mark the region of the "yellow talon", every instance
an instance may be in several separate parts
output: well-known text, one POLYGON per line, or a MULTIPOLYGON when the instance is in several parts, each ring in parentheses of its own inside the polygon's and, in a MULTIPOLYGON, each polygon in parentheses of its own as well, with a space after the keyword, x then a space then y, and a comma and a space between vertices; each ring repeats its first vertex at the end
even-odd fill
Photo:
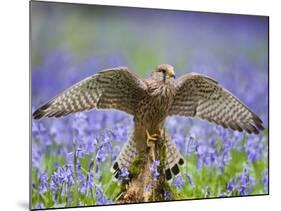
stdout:
POLYGON ((157 139, 158 135, 156 134, 150 135, 148 131, 149 130, 146 130, 147 140, 147 145, 149 146, 150 145, 149 142, 152 141, 157 141, 157 139))
POLYGON ((156 141, 157 140, 157 136, 159 135, 156 134, 150 135, 148 131, 149 130, 146 130, 147 138, 147 140, 151 140, 156 141))

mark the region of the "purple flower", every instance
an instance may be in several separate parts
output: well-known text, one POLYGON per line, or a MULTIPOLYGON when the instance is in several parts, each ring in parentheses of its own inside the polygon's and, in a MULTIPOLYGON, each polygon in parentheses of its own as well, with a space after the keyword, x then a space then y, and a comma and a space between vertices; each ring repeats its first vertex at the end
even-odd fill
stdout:
POLYGON ((185 184, 185 181, 182 176, 176 176, 174 179, 173 183, 171 184, 176 187, 177 187, 178 190, 181 190, 185 184))
POLYGON ((225 140, 227 136, 227 130, 223 128, 220 126, 216 126, 215 129, 218 134, 222 140, 225 140))
POLYGON ((88 184, 86 180, 85 180, 80 183, 81 185, 79 189, 79 192, 82 194, 86 193, 86 192, 88 189, 88 184))
POLYGON ((48 175, 46 173, 42 173, 39 178, 40 185, 39 186, 39 193, 44 193, 48 190, 49 186, 48 179, 48 175))
POLYGON ((85 151, 85 153, 90 155, 94 154, 95 150, 97 147, 97 140, 94 138, 90 137, 84 147, 85 151))
POLYGON ((164 193, 164 198, 165 200, 170 199, 171 195, 171 192, 167 190, 165 190, 164 193))
POLYGON ((191 177, 187 172, 185 175, 188 180, 191 187, 194 188, 194 183, 191 177))
POLYGON ((238 178, 237 178, 240 183, 240 195, 248 195, 252 190, 254 186, 255 182, 254 178, 249 174, 249 169, 248 165, 245 165, 245 166, 242 171, 239 175, 238 178))
POLYGON ((259 136, 249 136, 247 140, 244 145, 244 149, 248 156, 248 160, 251 162, 253 162, 262 158, 267 157, 267 153, 264 153, 265 151, 267 152, 267 148, 265 142, 266 144, 266 140, 267 139, 263 138, 261 140, 259 136))
POLYGON ((254 186, 255 182, 254 178, 249 175, 250 174, 244 175, 243 174, 238 176, 238 179, 240 183, 240 195, 248 195, 252 190, 254 186))
POLYGON ((60 168, 55 172, 54 171, 54 176, 56 176, 59 182, 60 183, 64 183, 68 185, 69 186, 75 185, 74 184, 74 174, 73 169, 70 165, 66 165, 60 168))
POLYGON ((159 175, 160 175, 158 171, 158 169, 157 169, 160 164, 160 161, 158 160, 156 160, 151 164, 150 169, 150 170, 153 176, 153 180, 156 181, 157 181, 159 175))
POLYGON ((54 163, 54 167, 57 168, 59 167, 59 165, 58 161, 55 161, 54 163))
POLYGON ((147 183, 145 188, 145 192, 150 192, 152 186, 150 182, 148 183, 147 183))
POLYGON ((106 196, 104 194, 101 188, 97 186, 95 186, 95 190, 96 200, 97 200, 96 205, 105 205, 111 203, 112 203, 112 202, 108 200, 106 196))
POLYGON ((51 174, 50 181, 50 190, 55 193, 57 193, 59 189, 59 186, 62 185, 60 182, 59 178, 57 177, 55 173, 52 175, 51 174))
POLYGON ((121 181, 125 180, 128 181, 129 179, 129 173, 127 168, 126 167, 122 167, 124 168, 121 168, 120 175, 119 173, 118 180, 121 181))
POLYGON ((45 207, 43 203, 38 203, 35 207, 35 209, 45 209, 45 207))
POLYGON ((100 135, 100 136, 95 139, 97 139, 97 143, 99 144, 97 149, 97 153, 96 158, 97 156, 97 162, 100 163, 104 161, 111 155, 112 151, 112 140, 113 138, 112 133, 107 132, 100 135))
POLYGON ((230 192, 234 192, 237 188, 237 184, 234 178, 231 178, 228 182, 226 186, 227 191, 230 192))
POLYGON ((108 155, 108 148, 104 145, 99 147, 96 155, 97 161, 98 162, 100 163, 105 161, 108 155))
POLYGON ((92 190, 94 187, 94 181, 93 183, 94 178, 92 172, 89 172, 85 177, 82 173, 78 173, 79 188, 79 192, 82 194, 85 194, 86 192, 86 196, 87 198, 91 196, 90 194, 92 190))
POLYGON ((246 164, 245 166, 237 178, 231 178, 228 182, 226 186, 226 188, 229 193, 233 193, 236 191, 238 191, 239 195, 246 195, 250 194, 253 188, 254 188, 255 182, 254 178, 251 176, 250 175, 250 170, 248 166, 246 164))
POLYGON ((74 155, 75 155, 77 159, 80 159, 84 157, 85 153, 86 152, 82 149, 84 148, 76 148, 75 150, 69 153, 68 152, 68 157, 69 163, 73 163, 74 155))

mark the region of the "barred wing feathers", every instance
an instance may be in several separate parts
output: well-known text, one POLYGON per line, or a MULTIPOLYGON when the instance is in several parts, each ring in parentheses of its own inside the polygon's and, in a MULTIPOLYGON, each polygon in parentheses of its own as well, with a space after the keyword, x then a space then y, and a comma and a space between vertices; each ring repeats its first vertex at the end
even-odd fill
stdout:
POLYGON ((177 78, 176 83, 177 93, 170 111, 169 115, 178 115, 202 118, 220 125, 226 128, 230 128, 234 130, 242 131, 244 130, 250 133, 258 134, 260 130, 264 129, 260 118, 237 98, 231 93, 220 85, 214 80, 206 76, 194 73, 190 73, 177 78))
POLYGON ((146 86, 145 82, 140 79, 125 67, 119 67, 115 68, 109 69, 100 72, 81 81, 67 89, 34 112, 32 116, 36 119, 39 119, 43 117, 59 117, 67 115, 71 113, 88 110, 95 108, 100 109, 117 109, 133 115, 134 114, 136 105, 140 98, 145 94, 146 86))

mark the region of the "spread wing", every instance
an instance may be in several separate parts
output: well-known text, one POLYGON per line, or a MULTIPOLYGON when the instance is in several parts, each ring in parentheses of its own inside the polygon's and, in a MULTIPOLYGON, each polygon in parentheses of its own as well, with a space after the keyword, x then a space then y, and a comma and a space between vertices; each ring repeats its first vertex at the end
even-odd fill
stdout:
POLYGON ((100 109, 117 109, 134 115, 135 111, 136 105, 145 93, 146 87, 145 82, 140 79, 125 67, 116 67, 118 68, 108 69, 98 73, 83 80, 74 85, 52 99, 33 113, 33 118, 38 119, 45 117, 58 117, 67 115, 71 113, 88 110, 95 108, 100 109))
POLYGON ((212 79, 203 75, 192 73, 184 75, 176 80, 176 84, 177 92, 172 106, 169 115, 178 115, 196 117, 202 118, 220 125, 226 128, 230 128, 234 130, 242 131, 244 130, 248 132, 258 134, 260 130, 264 129, 260 118, 236 97, 212 79))

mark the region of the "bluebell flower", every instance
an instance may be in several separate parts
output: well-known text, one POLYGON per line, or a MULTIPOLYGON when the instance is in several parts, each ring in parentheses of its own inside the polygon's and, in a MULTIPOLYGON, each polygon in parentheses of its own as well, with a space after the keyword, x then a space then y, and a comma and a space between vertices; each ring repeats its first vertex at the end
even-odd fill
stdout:
POLYGON ((107 132, 102 134, 98 137, 96 138, 97 140, 98 145, 97 148, 97 155, 96 153, 97 162, 100 163, 104 161, 111 155, 112 151, 112 134, 107 131, 107 132))
POLYGON ((49 186, 48 179, 48 175, 46 173, 42 173, 41 175, 40 173, 39 180, 40 183, 38 191, 40 193, 44 193, 48 190, 49 186))
POLYGON ((98 152, 97 150, 96 158, 97 162, 98 162, 100 163, 105 161, 108 155, 108 151, 106 147, 105 146, 101 146, 99 147, 98 148, 98 152))
POLYGON ((147 183, 145 188, 145 192, 150 192, 152 185, 150 182, 148 183, 147 183))
POLYGON ((121 171, 118 177, 119 182, 120 181, 124 181, 122 180, 128 181, 129 179, 129 172, 127 168, 126 167, 122 167, 124 168, 121 168, 121 171))
POLYGON ((158 171, 158 169, 157 169, 160 164, 160 161, 158 160, 156 160, 151 164, 150 169, 150 170, 153 176, 153 180, 156 181, 157 181, 158 177, 160 174, 158 171))
POLYGON ((188 180, 189 183, 192 188, 194 188, 194 186, 195 186, 193 181, 191 177, 187 172, 185 175, 188 180))
POLYGON ((264 157, 268 155, 263 152, 268 150, 266 149, 268 148, 264 147, 265 140, 264 139, 260 140, 259 136, 249 136, 249 137, 245 143, 244 145, 244 149, 246 152, 248 156, 248 160, 251 162, 255 162, 255 161, 264 157))
POLYGON ((219 135, 222 140, 225 140, 227 136, 227 130, 226 130, 220 126, 216 125, 218 126, 215 126, 215 130, 218 135, 219 135))
POLYGON ((226 187, 227 191, 232 193, 233 192, 237 189, 238 186, 234 178, 231 178, 227 183, 226 187))
POLYGON ((250 175, 250 170, 248 165, 245 165, 243 169, 240 173, 236 179, 235 178, 231 178, 228 182, 226 186, 227 190, 230 194, 236 192, 234 191, 238 191, 239 195, 246 195, 250 194, 255 184, 255 181, 253 177, 251 176, 250 175))
POLYGON ((75 185, 74 184, 74 172, 72 166, 68 165, 66 165, 60 168, 56 171, 56 176, 58 177, 59 181, 64 183, 68 185, 69 186, 75 185))
POLYGON ((239 195, 242 196, 248 195, 249 193, 246 186, 240 186, 239 191, 239 195))
POLYGON ((35 209, 45 209, 45 207, 43 203, 38 203, 35 207, 35 209))
POLYGON ((183 176, 176 176, 174 179, 173 183, 171 184, 174 186, 179 190, 181 190, 185 184, 185 180, 181 177, 183 176))
POLYGON ((238 191, 240 191, 240 195, 248 195, 252 190, 254 186, 255 182, 254 178, 252 177, 248 174, 240 174, 238 177, 238 179, 240 183, 240 188, 239 186, 240 190, 238 191))
POLYGON ((104 205, 108 204, 109 200, 107 198, 104 194, 101 188, 97 186, 95 186, 95 190, 96 200, 97 200, 96 205, 104 205))
POLYGON ((94 152, 97 147, 97 140, 95 138, 89 137, 89 138, 87 142, 87 144, 86 142, 84 149, 85 147, 85 153, 90 154, 90 155, 94 153, 94 152))
POLYGON ((76 148, 74 151, 70 152, 69 152, 67 156, 68 156, 69 163, 73 164, 71 163, 73 163, 74 155, 75 155, 77 159, 80 159, 84 157, 85 153, 84 149, 82 148, 76 148))
POLYGON ((164 193, 164 198, 165 200, 170 199, 171 195, 171 192, 167 190, 165 190, 164 193))
POLYGON ((49 187, 50 189, 53 193, 57 193, 59 189, 59 186, 63 185, 60 183, 60 179, 57 177, 56 173, 55 173, 51 175, 50 179, 50 183, 49 187))
POLYGON ((88 186, 87 181, 84 181, 80 182, 79 192, 82 194, 85 194, 88 189, 88 186))

